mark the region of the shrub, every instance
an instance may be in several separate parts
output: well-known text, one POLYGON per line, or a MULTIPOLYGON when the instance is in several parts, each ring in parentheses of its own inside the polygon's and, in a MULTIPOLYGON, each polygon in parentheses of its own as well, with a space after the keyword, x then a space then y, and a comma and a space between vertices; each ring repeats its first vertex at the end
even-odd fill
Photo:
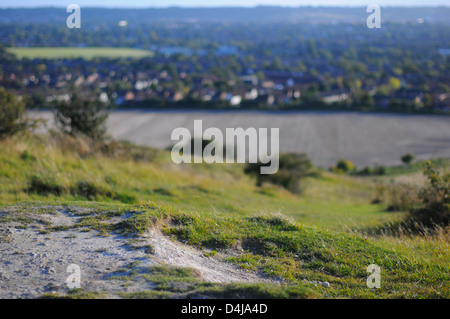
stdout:
POLYGON ((340 159, 336 164, 336 165, 332 167, 332 171, 339 173, 349 173, 354 171, 355 169, 355 165, 349 160, 344 159, 340 159))
POLYGON ((372 168, 371 168, 367 166, 360 170, 356 172, 355 171, 355 175, 357 175, 368 176, 373 174, 373 172, 372 168))
POLYGON ((386 167, 381 165, 377 165, 379 166, 375 166, 372 172, 372 175, 376 175, 380 176, 381 175, 385 175, 386 173, 386 167))
POLYGON ((105 123, 108 116, 107 109, 108 108, 107 104, 101 102, 96 99, 83 98, 77 94, 73 94, 69 102, 63 101, 56 103, 55 112, 55 120, 61 128, 61 130, 72 135, 82 134, 94 139, 104 139, 106 132, 106 128, 105 123))
POLYGON ((432 163, 428 161, 425 168, 424 173, 428 180, 428 185, 421 190, 420 194, 419 194, 423 202, 423 206, 417 209, 412 209, 406 221, 411 221, 419 224, 426 228, 447 227, 450 225, 450 200, 449 196, 450 190, 450 172, 440 173, 435 169, 432 163))
POLYGON ((301 193, 302 189, 302 185, 300 183, 303 178, 307 176, 312 176, 318 173, 316 172, 312 163, 306 155, 307 154, 287 153, 280 154, 279 163, 279 169, 277 173, 269 175, 260 174, 260 168, 266 164, 259 163, 248 164, 245 170, 246 174, 256 175, 257 179, 257 186, 262 186, 262 184, 266 182, 281 186, 294 193, 301 193))
POLYGON ((449 197, 450 187, 450 172, 440 173, 435 170, 431 162, 427 162, 424 173, 428 179, 428 184, 420 190, 400 192, 396 189, 397 197, 397 201, 406 208, 411 206, 405 219, 398 223, 390 223, 380 228, 375 228, 375 233, 379 234, 400 235, 413 235, 430 236, 442 235, 447 236, 450 224, 450 201, 449 197), (416 205, 409 205, 406 203, 411 203, 413 198, 416 205))
POLYGON ((367 176, 376 176, 385 175, 386 173, 386 167, 377 165, 373 168, 367 166, 360 170, 354 170, 353 173, 354 175, 367 176))
POLYGON ((404 164, 409 165, 411 164, 415 157, 413 154, 409 153, 404 155, 401 157, 401 160, 404 164))

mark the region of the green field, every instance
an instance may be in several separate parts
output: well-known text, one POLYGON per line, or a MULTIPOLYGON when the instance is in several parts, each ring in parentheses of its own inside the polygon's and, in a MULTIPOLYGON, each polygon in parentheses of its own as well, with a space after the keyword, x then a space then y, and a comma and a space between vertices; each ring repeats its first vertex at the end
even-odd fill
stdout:
POLYGON ((69 47, 35 47, 31 48, 17 47, 9 48, 8 51, 14 54, 21 59, 26 58, 30 59, 39 58, 53 59, 66 58, 75 58, 92 59, 96 57, 111 58, 140 58, 154 55, 151 51, 127 48, 105 47, 91 47, 87 48, 69 47))

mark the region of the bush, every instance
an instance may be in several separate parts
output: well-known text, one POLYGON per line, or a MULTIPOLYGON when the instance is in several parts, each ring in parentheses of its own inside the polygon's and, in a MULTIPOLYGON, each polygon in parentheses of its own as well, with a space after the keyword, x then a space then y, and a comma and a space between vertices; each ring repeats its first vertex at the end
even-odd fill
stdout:
POLYGON ((378 176, 385 175, 386 173, 386 167, 384 166, 378 165, 380 166, 375 166, 373 170, 372 175, 376 175, 378 176))
MULTIPOLYGON (((428 184, 420 190, 409 191, 404 187, 400 192, 398 188, 395 191, 397 195, 395 196, 398 206, 392 208, 399 208, 403 205, 402 210, 406 208, 410 207, 408 214, 404 220, 398 223, 392 223, 375 229, 375 234, 404 235, 438 236, 441 235, 447 236, 450 224, 450 201, 449 197, 450 187, 450 172, 440 173, 435 170, 431 162, 427 162, 424 173, 428 179, 428 184), (414 201, 414 205, 409 204, 414 201)), ((383 193, 381 197, 385 197, 383 193)))
POLYGON ((383 166, 376 166, 373 168, 367 166, 362 169, 357 171, 355 169, 354 173, 355 175, 366 176, 378 176, 385 175, 386 173, 386 168, 383 166))
POLYGON ((407 221, 413 222, 427 228, 443 227, 445 228, 450 225, 450 200, 449 196, 450 190, 450 172, 440 173, 436 171, 432 163, 428 161, 425 168, 424 173, 428 180, 429 184, 420 191, 420 196, 423 202, 423 207, 416 209, 412 209, 407 219, 407 221))
POLYGON ((404 164, 409 165, 411 164, 415 157, 413 154, 409 153, 404 155, 401 157, 401 160, 404 164))
POLYGON ((267 164, 258 163, 252 164, 248 164, 245 170, 246 174, 256 175, 257 179, 257 186, 262 186, 262 184, 266 182, 281 186, 294 193, 301 193, 302 189, 302 185, 300 183, 303 178, 307 176, 312 176, 318 173, 316 172, 312 163, 306 155, 307 154, 288 153, 280 154, 279 163, 279 169, 277 173, 270 175, 265 175, 260 173, 260 168, 267 164))
POLYGON ((355 169, 355 165, 349 160, 344 159, 340 159, 336 164, 336 165, 332 167, 332 171, 339 173, 349 173, 354 171, 355 169))
POLYGON ((96 99, 82 98, 77 94, 73 94, 69 102, 62 101, 56 103, 55 112, 55 120, 64 132, 68 133, 74 136, 77 135, 82 134, 94 139, 104 139, 106 132, 106 128, 105 124, 108 116, 107 109, 108 108, 107 104, 101 102, 96 99))
POLYGON ((373 173, 373 172, 372 168, 371 168, 367 166, 360 170, 355 172, 355 175, 368 176, 372 175, 373 173))

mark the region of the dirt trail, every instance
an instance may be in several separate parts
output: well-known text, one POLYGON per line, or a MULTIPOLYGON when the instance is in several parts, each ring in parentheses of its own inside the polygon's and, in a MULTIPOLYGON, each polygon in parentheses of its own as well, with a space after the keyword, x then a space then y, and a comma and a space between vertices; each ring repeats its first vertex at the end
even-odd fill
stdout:
POLYGON ((160 262, 174 266, 190 267, 199 271, 202 279, 209 282, 223 283, 240 282, 272 282, 274 281, 262 277, 256 273, 242 270, 230 263, 225 262, 219 257, 205 257, 204 252, 189 246, 173 240, 164 235, 157 229, 151 229, 147 235, 149 241, 154 248, 154 258, 160 262))
POLYGON ((179 267, 190 267, 198 270, 201 280, 218 283, 243 282, 266 282, 271 281, 255 273, 242 270, 235 265, 224 261, 223 256, 206 257, 202 251, 174 240, 162 234, 157 228, 153 229, 134 239, 134 243, 138 242, 138 246, 134 247, 130 244, 130 238, 114 234, 102 236, 95 230, 72 228, 88 210, 83 208, 47 207, 48 212, 36 212, 36 209, 28 208, 25 213, 22 208, 18 211, 14 209, 0 210, 0 298, 37 298, 46 293, 64 294, 68 292, 66 280, 71 273, 67 273, 67 267, 72 263, 81 267, 81 288, 87 291, 108 292, 110 297, 115 297, 114 293, 152 290, 152 283, 138 278, 128 281, 126 285, 119 279, 114 279, 114 275, 134 262, 139 262, 139 267, 148 267, 160 265, 167 265, 179 267), (45 231, 49 227, 61 226, 59 231, 45 231), (150 253, 144 249, 135 249, 151 245, 153 251, 150 253))

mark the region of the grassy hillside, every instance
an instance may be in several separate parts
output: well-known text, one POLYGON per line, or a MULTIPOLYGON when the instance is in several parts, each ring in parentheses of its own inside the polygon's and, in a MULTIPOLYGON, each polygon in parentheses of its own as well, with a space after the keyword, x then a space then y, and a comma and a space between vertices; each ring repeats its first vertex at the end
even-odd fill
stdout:
POLYGON ((210 165, 205 164, 183 165, 175 165, 171 161, 169 152, 162 152, 148 148, 133 148, 121 151, 124 155, 119 158, 97 153, 89 155, 93 150, 81 140, 44 137, 37 143, 34 137, 3 142, 0 158, 2 164, 0 175, 0 201, 5 202, 32 201, 58 202, 63 198, 67 200, 88 200, 133 203, 150 200, 175 207, 182 210, 207 213, 218 212, 241 216, 246 216, 256 213, 282 212, 301 222, 336 229, 353 225, 364 227, 390 221, 401 216, 384 211, 383 206, 370 204, 374 197, 374 182, 370 179, 355 178, 323 172, 319 178, 307 178, 303 183, 304 192, 301 196, 295 195, 282 188, 271 185, 265 185, 261 188, 255 186, 255 181, 243 173, 243 166, 236 164, 210 165), (84 186, 89 189, 83 191, 73 190, 84 186))
POLYGON ((7 50, 15 55, 20 59, 26 58, 30 59, 41 58, 50 59, 73 58, 81 58, 89 60, 96 57, 111 58, 140 58, 154 55, 151 51, 127 48, 107 47, 91 47, 87 48, 71 47, 14 47, 7 50))
MULTIPOLYGON (((255 186, 255 181, 243 173, 243 167, 238 165, 208 165, 204 164, 180 166, 172 163, 168 152, 117 143, 109 145, 107 150, 99 150, 84 140, 52 135, 38 137, 28 135, 9 139, 0 143, 0 203, 6 212, 12 207, 24 211, 31 207, 41 207, 45 210, 54 205, 85 207, 96 213, 84 216, 74 228, 92 228, 104 234, 120 231, 138 235, 156 223, 162 232, 190 245, 204 250, 206 254, 238 265, 244 269, 261 271, 267 276, 283 280, 284 285, 207 285, 193 278, 190 273, 156 269, 141 271, 136 267, 126 270, 127 277, 143 276, 161 286, 158 293, 146 292, 125 297, 173 297, 176 291, 163 283, 184 281, 184 293, 198 294, 205 293, 215 296, 234 296, 232 292, 245 291, 251 296, 264 296, 279 298, 305 297, 310 298, 448 298, 450 246, 445 236, 429 238, 417 237, 370 237, 363 231, 367 228, 400 221, 406 212, 389 212, 384 202, 373 204, 377 185, 392 183, 392 179, 403 175, 402 170, 392 169, 386 177, 356 177, 323 172, 302 182, 303 193, 296 195, 274 185, 255 186), (376 264, 382 268, 382 289, 369 289, 366 285, 366 266, 376 264), (139 212, 128 217, 125 222, 118 223, 113 217, 126 216, 130 212, 139 212), (329 282, 329 288, 319 283, 329 282)), ((26 227, 30 217, 20 218, 19 212, 15 218, 26 227)), ((409 168, 408 174, 417 174, 421 166, 409 168)), ((440 161, 441 166, 449 165, 447 161, 440 161)), ((49 226, 44 231, 57 231, 49 226)))

